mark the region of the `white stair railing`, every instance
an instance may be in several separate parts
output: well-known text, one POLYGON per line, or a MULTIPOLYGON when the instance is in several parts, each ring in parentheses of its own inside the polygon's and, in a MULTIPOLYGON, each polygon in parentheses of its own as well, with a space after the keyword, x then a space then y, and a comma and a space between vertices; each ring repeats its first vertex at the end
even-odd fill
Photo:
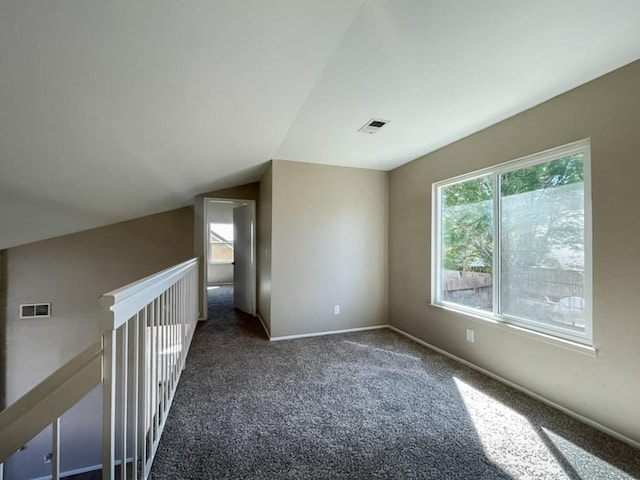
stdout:
POLYGON ((194 259, 102 296, 101 303, 105 308, 103 323, 105 356, 103 390, 103 480, 113 480, 117 460, 120 468, 120 478, 138 478, 138 466, 141 478, 147 478, 186 358, 197 321, 198 293, 197 289, 198 261, 194 259), (130 465, 132 474, 126 474, 130 465))
POLYGON ((151 276, 101 296, 100 302, 105 309, 101 321, 102 341, 93 345, 59 369, 16 402, 0 413, 0 480, 2 480, 3 462, 47 426, 53 425, 51 473, 53 480, 60 477, 60 443, 59 418, 99 384, 103 384, 103 398, 102 479, 114 480, 117 465, 121 479, 147 479, 193 335, 198 317, 198 260, 192 259, 151 276))
POLYGON ((51 462, 52 478, 59 479, 59 470, 60 448, 58 430, 60 417, 100 383, 102 378, 102 342, 97 342, 60 368, 6 409, 0 413, 0 463, 4 461, 49 425, 53 425, 52 457, 51 462))

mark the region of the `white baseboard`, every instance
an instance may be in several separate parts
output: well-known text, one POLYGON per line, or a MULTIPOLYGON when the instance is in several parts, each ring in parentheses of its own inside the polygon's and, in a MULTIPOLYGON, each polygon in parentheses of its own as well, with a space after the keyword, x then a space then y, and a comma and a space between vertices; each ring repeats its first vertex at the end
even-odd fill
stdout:
MULTIPOLYGON (((97 464, 91 466, 60 472, 60 478, 86 473, 98 470, 102 470, 102 464, 97 464)), ((38 477, 31 480, 51 480, 53 476, 49 475, 48 476, 38 477)), ((117 466, 121 464, 121 460, 116 460, 114 464, 117 466)), ((128 458, 126 463, 132 463, 134 459, 128 458)))
POLYGON ((337 330, 329 331, 318 332, 303 334, 291 335, 275 337, 270 337, 270 341, 274 341, 289 340, 303 338, 347 333, 380 329, 386 328, 389 326, 385 324, 386 325, 380 325, 365 327, 353 328, 337 330))
POLYGON ((455 361, 465 365, 490 377, 519 391, 576 419, 623 442, 640 449, 640 443, 595 421, 581 415, 522 386, 504 378, 492 372, 426 342, 394 326, 388 325, 388 328, 426 347, 455 361))
MULTIPOLYGON (((69 476, 81 474, 97 470, 102 470, 102 465, 100 464, 62 472, 60 472, 60 478, 68 477, 69 476)), ((31 480, 51 480, 53 476, 49 475, 48 476, 38 477, 31 480)))

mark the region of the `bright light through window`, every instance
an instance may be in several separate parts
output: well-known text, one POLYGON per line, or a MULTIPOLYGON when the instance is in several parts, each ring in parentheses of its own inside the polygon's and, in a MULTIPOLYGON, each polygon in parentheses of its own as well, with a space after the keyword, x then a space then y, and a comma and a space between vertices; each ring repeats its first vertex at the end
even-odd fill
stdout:
POLYGON ((232 263, 234 260, 234 229, 232 223, 209 223, 209 263, 232 263))

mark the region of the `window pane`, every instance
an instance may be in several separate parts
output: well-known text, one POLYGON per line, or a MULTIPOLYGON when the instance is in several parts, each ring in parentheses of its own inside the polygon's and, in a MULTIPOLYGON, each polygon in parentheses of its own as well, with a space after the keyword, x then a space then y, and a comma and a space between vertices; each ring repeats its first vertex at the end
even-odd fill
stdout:
POLYGON ((209 262, 222 263, 228 263, 233 262, 234 258, 233 244, 234 236, 233 223, 209 223, 209 262))
POLYGON ((210 223, 210 243, 228 242, 233 243, 234 237, 233 223, 210 223))
POLYGON ((490 175, 442 187, 440 191, 442 236, 441 241, 441 300, 475 308, 491 311, 493 302, 493 282, 492 278, 493 246, 492 232, 493 228, 492 184, 490 175))
POLYGON ((500 313, 551 325, 562 326, 577 332, 584 332, 585 326, 584 276, 585 270, 584 183, 583 154, 579 154, 507 173, 500 176, 501 209, 501 297, 500 313))
POLYGON ((219 243, 211 243, 210 246, 210 251, 209 262, 232 262, 234 259, 234 251, 232 245, 219 243))

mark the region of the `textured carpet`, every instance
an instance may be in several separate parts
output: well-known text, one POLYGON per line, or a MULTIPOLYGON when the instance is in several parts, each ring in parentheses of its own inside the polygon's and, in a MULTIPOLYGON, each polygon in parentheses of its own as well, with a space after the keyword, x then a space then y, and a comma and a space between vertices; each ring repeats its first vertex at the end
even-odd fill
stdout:
POLYGON ((209 321, 197 330, 152 469, 152 479, 510 479, 611 479, 640 478, 640 452, 514 390, 388 330, 381 330, 269 343, 258 320, 233 310, 231 287, 210 290, 209 321))

